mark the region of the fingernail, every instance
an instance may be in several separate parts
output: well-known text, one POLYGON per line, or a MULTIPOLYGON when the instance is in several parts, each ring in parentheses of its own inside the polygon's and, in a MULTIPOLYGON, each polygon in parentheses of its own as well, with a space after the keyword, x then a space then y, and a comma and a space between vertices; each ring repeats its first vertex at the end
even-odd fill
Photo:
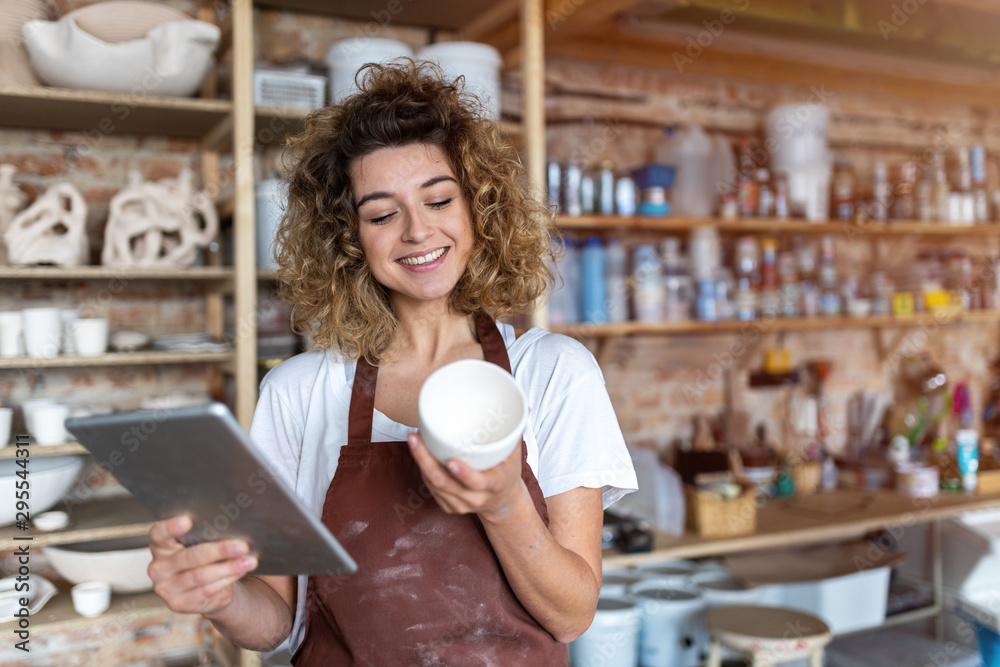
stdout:
POLYGON ((247 557, 240 560, 240 567, 244 569, 251 570, 255 568, 257 563, 257 559, 253 557, 247 557))
POLYGON ((187 517, 179 517, 174 520, 173 527, 177 530, 185 530, 187 527, 187 517))
POLYGON ((247 553, 248 549, 247 545, 244 543, 234 543, 229 546, 229 552, 231 556, 239 556, 247 553))
POLYGON ((418 442, 415 434, 409 434, 407 437, 407 441, 409 446, 412 450, 418 448, 418 442))
POLYGON ((457 475, 461 471, 461 466, 455 461, 450 461, 447 465, 448 470, 453 474, 457 475))

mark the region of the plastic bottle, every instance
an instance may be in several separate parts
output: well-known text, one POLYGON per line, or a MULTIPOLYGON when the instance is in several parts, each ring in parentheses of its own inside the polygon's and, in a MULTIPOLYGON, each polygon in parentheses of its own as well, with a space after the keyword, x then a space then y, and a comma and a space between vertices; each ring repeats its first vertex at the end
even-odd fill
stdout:
POLYGON ((562 265, 566 294, 566 301, 567 323, 577 323, 581 321, 581 280, 580 251, 577 243, 571 239, 567 239, 565 243, 565 254, 562 265))
POLYGON ((607 322, 621 322, 628 320, 626 265, 627 261, 626 252, 620 240, 612 237, 608 242, 605 249, 605 275, 607 310, 607 322))
MULTIPOLYGON (((554 263, 548 259, 549 266, 554 276, 554 284, 548 300, 548 320, 550 325, 557 326, 565 325, 572 322, 571 315, 572 306, 569 294, 570 290, 566 274, 566 259, 568 255, 568 249, 569 241, 567 241, 567 248, 565 253, 559 257, 558 261, 554 263)), ((559 244, 558 240, 553 240, 552 245, 554 250, 558 249, 559 244)))
POLYGON ((600 215, 613 215, 615 211, 615 186, 614 163, 610 160, 602 160, 600 164, 600 169, 598 179, 598 190, 596 210, 600 215))
POLYGON ((887 168, 884 161, 877 161, 875 164, 873 188, 873 195, 874 201, 871 210, 871 219, 877 221, 884 222, 888 220, 888 215, 891 205, 891 187, 888 181, 887 168))
POLYGON ((599 238, 591 237, 584 245, 581 255, 582 283, 582 321, 589 323, 605 323, 608 319, 605 284, 605 261, 604 248, 599 238))
POLYGON ((683 128, 656 150, 655 155, 656 162, 675 166, 677 172, 672 194, 672 208, 675 215, 705 217, 711 216, 715 207, 716 192, 712 178, 711 160, 713 152, 712 140, 698 125, 691 125, 683 128))
POLYGON ((663 319, 664 307, 664 285, 661 272, 660 261, 655 246, 644 244, 636 247, 633 258, 633 279, 634 283, 633 302, 635 317, 636 321, 649 322, 658 322, 663 319))
POLYGON ((770 184, 770 175, 768 169, 762 168, 757 170, 756 177, 758 192, 757 215, 760 217, 768 218, 775 215, 775 195, 770 184))

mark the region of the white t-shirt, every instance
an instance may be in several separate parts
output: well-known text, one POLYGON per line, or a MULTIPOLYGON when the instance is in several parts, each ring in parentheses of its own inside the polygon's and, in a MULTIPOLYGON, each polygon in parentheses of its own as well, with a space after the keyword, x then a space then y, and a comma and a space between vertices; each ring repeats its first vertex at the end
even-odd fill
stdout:
MULTIPOLYGON (((601 488, 605 508, 637 487, 636 476, 599 367, 591 353, 575 339, 534 328, 516 338, 513 326, 498 323, 510 360, 513 375, 527 395, 530 412, 524 436, 527 460, 546 498, 578 487, 601 488)), ((328 351, 311 351, 291 358, 270 371, 261 383, 260 396, 249 433, 272 473, 291 489, 320 518, 327 491, 337 467, 340 449, 347 442, 348 416, 356 361, 344 362, 328 351)), ((373 417, 372 442, 402 441, 416 429, 394 422, 376 409, 373 417)), ((296 618, 289 642, 293 652, 302 641, 307 577, 299 576, 296 618)))

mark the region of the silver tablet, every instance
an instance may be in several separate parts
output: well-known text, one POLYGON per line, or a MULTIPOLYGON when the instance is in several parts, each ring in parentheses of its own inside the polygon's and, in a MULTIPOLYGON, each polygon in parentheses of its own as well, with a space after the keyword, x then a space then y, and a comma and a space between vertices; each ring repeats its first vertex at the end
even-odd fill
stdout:
POLYGON ((273 575, 323 574, 338 575, 355 573, 357 565, 326 528, 267 467, 230 411, 222 403, 165 410, 149 410, 67 419, 66 427, 93 456, 159 520, 187 513, 193 518, 193 529, 180 540, 186 545, 231 538, 246 539, 259 561, 254 574, 273 575))

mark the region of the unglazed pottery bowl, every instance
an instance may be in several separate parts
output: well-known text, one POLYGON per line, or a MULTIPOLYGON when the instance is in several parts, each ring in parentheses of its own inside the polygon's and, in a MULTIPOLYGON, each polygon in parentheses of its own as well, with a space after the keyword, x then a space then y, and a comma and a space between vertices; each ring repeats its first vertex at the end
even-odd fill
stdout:
POLYGON ((528 409, 525 394, 510 373, 495 364, 478 360, 462 360, 444 366, 430 375, 422 387, 418 399, 418 413, 420 433, 431 453, 443 463, 453 458, 460 459, 475 469, 484 470, 495 466, 505 459, 519 443, 527 421, 528 409))

